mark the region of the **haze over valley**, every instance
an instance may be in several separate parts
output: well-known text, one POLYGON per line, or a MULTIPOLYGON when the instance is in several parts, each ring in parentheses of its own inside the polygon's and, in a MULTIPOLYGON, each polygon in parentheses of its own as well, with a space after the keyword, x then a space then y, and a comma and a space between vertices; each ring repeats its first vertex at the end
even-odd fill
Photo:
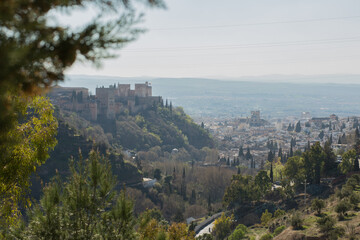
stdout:
POLYGON ((107 87, 116 83, 133 83, 149 81, 153 86, 153 93, 171 101, 174 105, 183 107, 186 113, 195 118, 210 117, 223 118, 244 117, 249 115, 251 110, 261 110, 263 118, 282 118, 290 116, 299 117, 302 112, 309 112, 313 116, 319 117, 334 114, 345 117, 350 116, 360 115, 360 105, 354 104, 360 101, 360 84, 356 84, 356 80, 360 79, 360 75, 352 75, 296 76, 251 77, 243 78, 239 81, 191 78, 156 78, 142 77, 132 78, 78 75, 72 75, 60 86, 71 87, 85 87, 94 93, 97 86, 103 86, 107 87))

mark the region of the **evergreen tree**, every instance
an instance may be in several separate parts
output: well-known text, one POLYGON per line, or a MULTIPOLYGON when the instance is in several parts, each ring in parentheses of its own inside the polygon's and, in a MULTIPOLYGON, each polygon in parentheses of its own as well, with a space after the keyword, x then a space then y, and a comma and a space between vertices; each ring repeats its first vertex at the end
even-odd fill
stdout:
POLYGON ((176 170, 174 166, 173 171, 173 177, 172 175, 174 181, 175 179, 176 181, 176 170))
POLYGON ((268 160, 269 162, 273 162, 274 156, 271 150, 268 152, 268 160))
POLYGON ((299 133, 300 131, 301 133, 301 126, 300 121, 298 121, 295 128, 295 132, 299 133))
POLYGON ((192 189, 191 196, 189 202, 191 204, 195 204, 196 202, 196 194, 195 189, 192 189))
POLYGON ((293 157, 293 147, 291 145, 290 150, 289 157, 293 157))
POLYGON ((278 156, 281 160, 282 158, 282 148, 280 146, 278 153, 278 156))
POLYGON ((251 168, 255 169, 256 165, 255 167, 255 162, 253 158, 251 156, 251 168))
POLYGON ((325 141, 324 148, 325 159, 324 164, 324 172, 327 173, 336 167, 335 162, 336 162, 336 158, 335 154, 332 149, 330 141, 327 141, 326 143, 325 141))
POLYGON ((171 114, 172 112, 172 102, 170 100, 170 105, 169 108, 171 114))
POLYGON ((270 177, 271 183, 275 182, 273 180, 273 165, 271 161, 270 175, 270 177))
POLYGON ((238 155, 240 156, 238 157, 244 157, 243 147, 241 146, 240 146, 238 155))
POLYGON ((324 138, 324 131, 321 131, 318 136, 321 140, 324 138))
POLYGON ((330 146, 333 142, 333 137, 331 133, 329 140, 330 146))
POLYGON ((226 163, 227 166, 230 166, 230 158, 228 156, 226 163))
POLYGON ((115 186, 115 178, 112 174, 109 161, 100 156, 98 152, 92 151, 90 154, 89 160, 84 163, 81 156, 78 164, 70 163, 71 175, 67 183, 62 183, 58 175, 44 190, 44 194, 39 204, 35 206, 29 215, 28 225, 23 230, 21 234, 23 238, 28 239, 95 239, 100 237, 104 239, 136 239, 135 228, 136 223, 133 213, 133 203, 126 198, 124 191, 118 197, 114 190, 115 186))
POLYGON ((323 149, 320 144, 320 142, 316 142, 315 144, 311 146, 310 150, 303 153, 304 164, 307 175, 307 179, 309 183, 318 184, 320 184, 321 173, 323 169, 322 170, 325 160, 326 156, 323 149))
POLYGON ((250 152, 250 148, 248 146, 247 151, 245 157, 246 160, 248 160, 252 159, 252 156, 250 152))
POLYGON ((165 108, 168 108, 168 100, 166 98, 165 108))
POLYGON ((347 142, 346 135, 344 132, 341 139, 342 144, 346 144, 347 142))
POLYGON ((201 122, 201 128, 205 129, 203 128, 205 128, 204 123, 205 122, 201 122))
POLYGON ((241 174, 241 172, 240 167, 237 167, 237 174, 241 174))
POLYGON ((359 139, 360 136, 359 127, 356 127, 355 134, 355 138, 358 139, 359 139))

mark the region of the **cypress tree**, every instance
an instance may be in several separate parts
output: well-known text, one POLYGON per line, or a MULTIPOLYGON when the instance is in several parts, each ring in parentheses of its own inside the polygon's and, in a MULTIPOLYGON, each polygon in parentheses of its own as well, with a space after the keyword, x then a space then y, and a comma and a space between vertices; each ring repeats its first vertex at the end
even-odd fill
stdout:
POLYGON ((238 153, 239 157, 244 157, 243 147, 241 145, 239 149, 239 155, 238 153))
POLYGON ((273 165, 271 161, 270 175, 270 178, 272 184, 273 182, 273 165))
POLYGON ((280 146, 278 153, 278 157, 282 158, 282 148, 280 146))
POLYGON ((299 133, 300 131, 301 133, 301 126, 300 121, 298 121, 295 128, 295 132, 299 133))

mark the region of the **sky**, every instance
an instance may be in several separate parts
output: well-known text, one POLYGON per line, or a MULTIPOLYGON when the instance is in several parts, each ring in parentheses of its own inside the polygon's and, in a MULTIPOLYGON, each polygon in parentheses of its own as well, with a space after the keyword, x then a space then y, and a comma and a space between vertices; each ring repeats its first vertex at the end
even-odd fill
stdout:
POLYGON ((351 74, 360 74, 360 0, 225 0, 221 1, 209 0, 166 0, 167 9, 145 9, 145 22, 141 25, 149 30, 140 36, 139 39, 120 50, 117 58, 104 61, 101 68, 96 68, 90 64, 78 63, 68 70, 65 74, 78 74, 129 77, 187 77, 229 79, 235 80, 244 76, 283 75, 351 74))

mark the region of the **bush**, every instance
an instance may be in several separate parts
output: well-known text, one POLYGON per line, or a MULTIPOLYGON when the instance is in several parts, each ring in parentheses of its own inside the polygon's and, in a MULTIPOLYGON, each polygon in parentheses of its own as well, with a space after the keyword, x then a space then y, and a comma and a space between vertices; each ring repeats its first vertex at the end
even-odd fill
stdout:
POLYGON ((334 229, 335 223, 336 225, 336 221, 333 217, 329 216, 325 216, 317 220, 317 223, 319 228, 322 233, 326 233, 329 232, 334 229))
POLYGON ((317 215, 321 215, 321 211, 325 206, 325 201, 321 199, 316 198, 316 199, 313 200, 311 206, 312 209, 317 212, 317 215))
POLYGON ((281 226, 275 229, 273 234, 275 235, 273 236, 276 236, 280 234, 286 227, 285 226, 281 226))
POLYGON ((356 229, 354 225, 351 225, 347 224, 346 227, 346 235, 347 239, 351 240, 355 240, 357 239, 356 236, 356 232, 355 228, 356 229))
POLYGON ((317 222, 318 226, 320 230, 324 235, 326 239, 338 239, 339 236, 343 236, 345 231, 343 228, 339 227, 335 227, 336 221, 333 217, 329 216, 324 216, 326 217, 320 218, 317 222))
POLYGON ((196 238, 196 240, 214 240, 214 237, 210 234, 206 233, 196 238))
POLYGON ((354 192, 350 195, 349 200, 350 202, 353 208, 353 209, 357 209, 358 205, 358 204, 360 201, 360 197, 359 193, 354 192))
POLYGON ((272 218, 272 213, 269 213, 267 209, 266 209, 264 213, 263 213, 261 217, 261 221, 262 225, 266 226, 271 220, 272 218))
POLYGON ((298 230, 302 229, 303 221, 302 217, 301 217, 299 212, 297 212, 293 214, 291 218, 291 226, 292 226, 294 230, 298 230))
POLYGON ((286 214, 286 211, 279 209, 277 209, 274 213, 274 218, 278 218, 286 214))
POLYGON ((347 200, 343 200, 337 204, 335 208, 335 210, 338 214, 338 216, 339 220, 343 220, 344 218, 344 214, 345 216, 346 212, 350 210, 350 204, 347 200))
POLYGON ((247 227, 244 225, 243 224, 239 224, 236 228, 234 232, 230 235, 228 239, 231 240, 239 240, 245 238, 245 236, 247 232, 247 227))
POLYGON ((262 240, 269 240, 273 239, 273 235, 269 233, 268 233, 264 235, 259 239, 262 240))

